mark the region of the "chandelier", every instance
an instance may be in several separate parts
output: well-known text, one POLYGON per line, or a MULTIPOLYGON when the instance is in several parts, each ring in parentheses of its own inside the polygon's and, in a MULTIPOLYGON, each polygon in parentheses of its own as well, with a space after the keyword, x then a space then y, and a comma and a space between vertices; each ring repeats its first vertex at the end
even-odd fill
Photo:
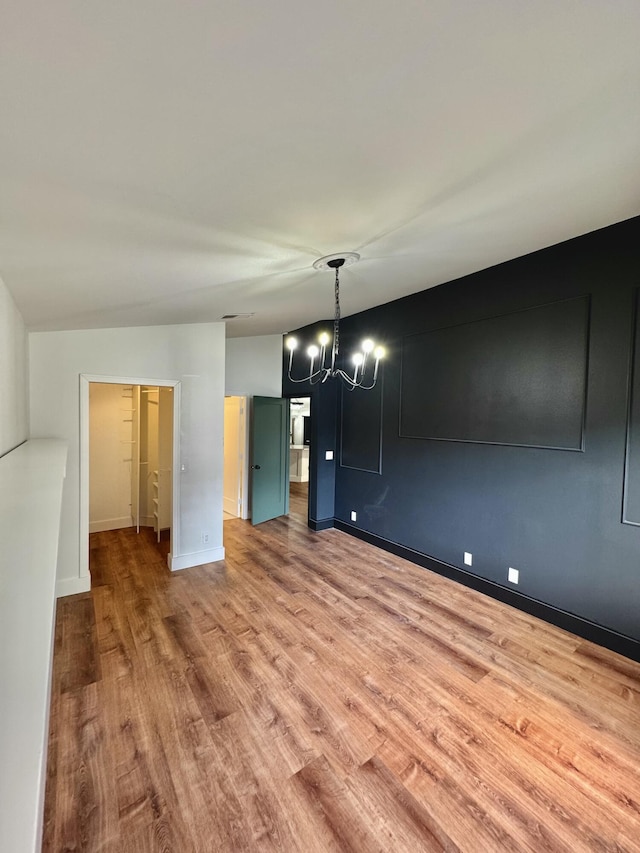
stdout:
POLYGON ((361 350, 354 353, 351 359, 353 370, 352 374, 337 366, 338 362, 340 339, 340 318, 339 269, 360 260, 359 254, 350 252, 326 256, 314 261, 313 268, 322 270, 331 269, 335 270, 335 313, 333 327, 333 339, 327 331, 321 332, 318 338, 318 344, 311 344, 305 352, 309 360, 306 375, 300 378, 293 378, 292 373, 294 353, 298 346, 297 338, 291 336, 286 339, 286 346, 289 350, 288 379, 292 382, 308 382, 312 385, 325 382, 329 379, 341 379, 350 392, 357 388, 370 391, 377 383, 379 363, 385 354, 384 348, 368 338, 362 341, 361 350))

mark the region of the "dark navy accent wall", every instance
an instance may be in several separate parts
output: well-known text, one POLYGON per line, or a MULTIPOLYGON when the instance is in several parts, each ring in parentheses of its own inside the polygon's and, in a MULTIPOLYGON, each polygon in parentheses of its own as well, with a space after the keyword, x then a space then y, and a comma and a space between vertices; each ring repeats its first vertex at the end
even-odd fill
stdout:
MULTIPOLYGON (((341 335, 341 350, 366 335, 384 341, 389 353, 384 365, 381 474, 337 465, 335 472, 335 519, 391 545, 398 545, 583 620, 640 642, 640 528, 621 522, 626 461, 628 483, 640 481, 640 454, 626 455, 635 294, 640 282, 640 217, 344 319, 341 335), (479 323, 490 329, 494 318, 502 318, 490 346, 495 364, 510 357, 518 340, 508 316, 521 321, 521 312, 568 300, 580 308, 588 306, 588 323, 582 325, 575 311, 567 319, 567 349, 558 333, 558 312, 533 317, 540 325, 527 334, 527 359, 515 359, 521 383, 534 383, 539 407, 554 416, 554 434, 545 438, 543 418, 534 428, 551 447, 524 446, 401 436, 402 348, 408 335, 427 336, 441 329, 479 323), (539 377, 555 367, 564 377, 546 390, 539 377), (520 584, 514 587, 506 581, 509 566, 520 570, 520 584), (586 377, 586 393, 578 394, 581 369, 586 377), (464 567, 463 552, 473 553, 473 567, 464 567), (557 391, 568 378, 567 397, 557 391), (349 521, 352 510, 358 512, 356 525, 349 521), (580 355, 580 341, 587 341, 583 359, 580 355)), ((446 408, 446 430, 455 432, 458 422, 474 435, 487 436, 498 427, 514 427, 518 437, 528 426, 519 418, 526 406, 499 413, 488 403, 469 411, 469 393, 453 394, 446 400, 440 387, 440 405, 446 408)), ((438 387, 439 358, 420 364, 409 385, 416 398, 409 403, 414 423, 431 425, 434 419, 428 387, 438 387)), ((455 380, 455 371, 472 371, 478 359, 478 336, 455 335, 455 359, 443 365, 455 380)), ((380 431, 364 408, 349 413, 350 434, 358 422, 364 447, 374 446, 380 431)), ((494 389, 497 405, 509 408, 511 399, 502 385, 494 389)), ((518 381, 507 369, 508 381, 518 381)))

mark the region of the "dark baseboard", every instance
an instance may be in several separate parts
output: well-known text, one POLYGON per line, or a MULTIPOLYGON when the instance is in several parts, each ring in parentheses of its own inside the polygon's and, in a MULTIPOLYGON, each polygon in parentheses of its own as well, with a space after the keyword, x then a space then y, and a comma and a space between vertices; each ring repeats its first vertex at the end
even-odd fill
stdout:
POLYGON ((640 663, 640 642, 582 618, 501 586, 493 582, 469 573, 456 567, 353 526, 335 518, 330 526, 335 528, 396 555, 500 601, 631 659, 640 663))
POLYGON ((308 518, 308 527, 315 531, 319 531, 335 527, 334 526, 334 517, 318 520, 308 518))

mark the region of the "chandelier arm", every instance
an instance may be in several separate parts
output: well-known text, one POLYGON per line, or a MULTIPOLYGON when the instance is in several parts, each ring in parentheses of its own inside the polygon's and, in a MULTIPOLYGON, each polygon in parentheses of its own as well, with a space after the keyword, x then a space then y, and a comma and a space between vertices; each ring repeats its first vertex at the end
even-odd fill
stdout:
POLYGON ((350 391, 360 387, 364 390, 371 390, 376 386, 378 369, 376 365, 371 385, 364 385, 364 376, 360 373, 360 381, 354 382, 352 378, 342 368, 332 369, 327 367, 317 370, 313 373, 301 378, 294 378, 289 370, 287 373, 288 380, 294 383, 301 383, 306 382, 312 385, 323 383, 330 378, 340 378, 347 386, 350 391))
POLYGON ((379 362, 376 359, 372 380, 370 385, 364 385, 364 373, 361 377, 361 383, 357 386, 364 390, 372 390, 377 383, 378 371, 379 362))
POLYGON ((372 390, 378 382, 374 380, 371 385, 359 384, 353 387, 359 387, 362 390, 372 390))
POLYGON ((375 373, 370 385, 364 385, 362 374, 359 381, 354 382, 352 378, 342 369, 337 369, 333 374, 334 377, 341 379, 348 388, 349 392, 359 387, 363 390, 372 390, 375 386, 377 382, 377 370, 375 373))
POLYGON ((309 382, 313 384, 317 381, 317 377, 321 376, 328 369, 322 368, 301 378, 296 379, 292 375, 290 369, 288 372, 288 378, 290 382, 296 383, 309 382))
POLYGON ((360 383, 354 381, 352 377, 348 375, 343 369, 338 369, 334 372, 334 376, 341 379, 349 387, 349 391, 356 387, 359 387, 360 383))
POLYGON ((288 380, 294 383, 310 382, 312 378, 308 376, 300 379, 293 378, 289 373, 288 378, 288 380))

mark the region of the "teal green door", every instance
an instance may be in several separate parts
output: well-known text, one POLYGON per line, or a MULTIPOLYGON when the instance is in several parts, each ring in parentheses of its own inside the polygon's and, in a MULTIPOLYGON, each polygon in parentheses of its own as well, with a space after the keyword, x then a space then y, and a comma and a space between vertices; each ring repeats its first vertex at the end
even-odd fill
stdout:
POLYGON ((254 525, 288 513, 289 509, 289 404, 287 399, 264 397, 253 397, 253 419, 251 449, 251 520, 254 525))

